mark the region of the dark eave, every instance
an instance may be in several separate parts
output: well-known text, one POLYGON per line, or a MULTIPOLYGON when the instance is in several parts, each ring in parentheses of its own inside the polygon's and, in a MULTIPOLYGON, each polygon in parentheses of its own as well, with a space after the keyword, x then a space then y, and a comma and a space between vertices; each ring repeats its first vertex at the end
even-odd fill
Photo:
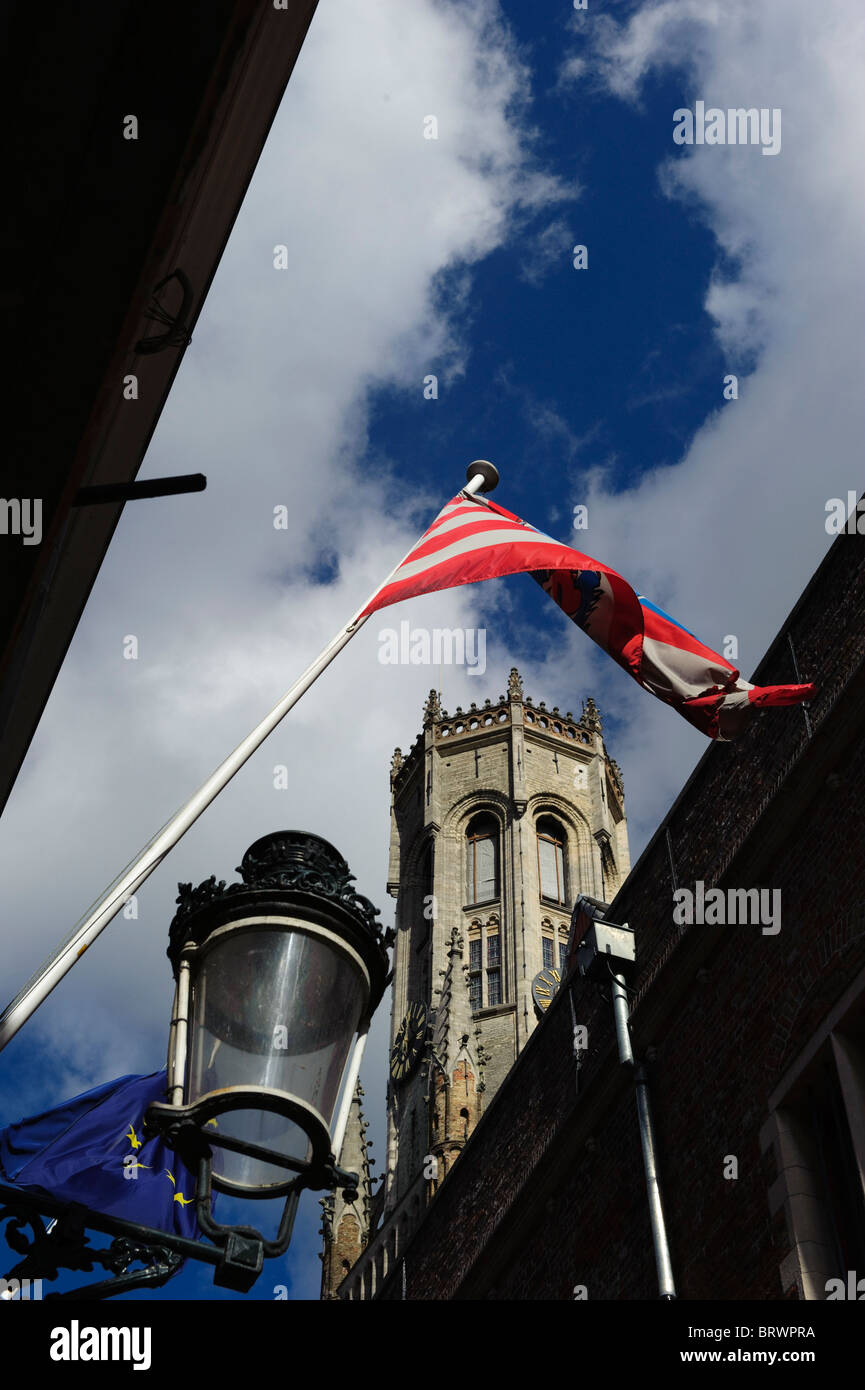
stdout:
MULTIPOLYGON (((47 6, 13 0, 0 20, 3 51, 4 209, 0 217, 5 272, 0 290, 6 352, 0 498, 43 499, 42 544, 25 546, 19 536, 0 534, 0 808, 5 805, 109 544, 123 503, 72 506, 79 488, 134 480, 182 358, 184 340, 145 354, 135 345, 165 330, 146 315, 157 285, 179 269, 191 288, 184 327, 193 329, 312 18, 318 0, 291 0, 280 10, 269 0, 102 0, 47 6), (138 377, 138 400, 124 400, 123 378, 138 377), (124 117, 138 119, 138 140, 124 140, 124 117)), ((181 280, 172 279, 159 296, 171 315, 182 305, 181 280)), ((206 471, 206 460, 186 460, 190 470, 206 471)), ((176 505, 195 506, 193 497, 178 499, 176 505)))

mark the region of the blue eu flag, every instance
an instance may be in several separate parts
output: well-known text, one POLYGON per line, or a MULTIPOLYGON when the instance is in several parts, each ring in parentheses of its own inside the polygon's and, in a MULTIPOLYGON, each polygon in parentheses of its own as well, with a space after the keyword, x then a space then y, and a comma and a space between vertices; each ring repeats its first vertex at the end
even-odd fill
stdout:
POLYGON ((200 1238, 194 1207, 195 1178, 159 1136, 144 1136, 143 1118, 150 1103, 166 1097, 166 1071, 143 1076, 128 1075, 88 1091, 43 1114, 23 1120, 0 1130, 0 1178, 23 1189, 44 1191, 56 1199, 77 1202, 92 1209, 194 1239, 200 1238))

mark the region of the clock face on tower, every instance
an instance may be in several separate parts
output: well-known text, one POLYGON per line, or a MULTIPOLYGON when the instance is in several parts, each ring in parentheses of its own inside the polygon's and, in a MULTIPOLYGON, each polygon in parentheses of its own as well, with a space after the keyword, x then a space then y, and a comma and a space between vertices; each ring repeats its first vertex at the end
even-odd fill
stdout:
POLYGON ((534 977, 532 984, 532 994, 536 1009, 543 1014, 549 1006, 561 982, 560 972, 553 968, 545 968, 534 977))
POLYGON ((404 1080, 411 1074, 421 1057, 427 1024, 427 1010, 424 1004, 417 1002, 411 1002, 401 1023, 390 1056, 390 1072, 394 1081, 404 1080))

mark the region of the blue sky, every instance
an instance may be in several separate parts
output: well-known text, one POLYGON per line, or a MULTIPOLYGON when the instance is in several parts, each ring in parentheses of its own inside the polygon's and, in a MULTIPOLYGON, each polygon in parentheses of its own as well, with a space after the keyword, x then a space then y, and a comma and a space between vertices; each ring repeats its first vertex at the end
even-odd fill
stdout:
MULTIPOLYGON (((611 565, 713 648, 735 635, 743 674, 749 674, 826 550, 825 500, 861 488, 863 350, 857 295, 865 253, 860 167, 865 108, 858 75, 864 20, 854 0, 755 7, 743 0, 648 0, 588 6, 378 0, 374 8, 323 0, 141 473, 206 472, 207 493, 127 507, 0 829, 0 866, 8 893, 4 947, 10 997, 107 882, 250 729, 391 568, 463 481, 469 460, 488 456, 501 469, 500 504, 611 565), (783 148, 673 145, 673 112, 696 102, 783 110, 783 148), (574 505, 589 506, 588 530, 571 529, 574 505), (739 399, 723 400, 725 374, 738 374, 739 399), (140 639, 136 662, 121 656, 126 634, 140 639), (274 529, 273 507, 289 506, 289 529, 274 529), (588 247, 588 269, 573 269, 574 245, 588 247), (288 270, 274 269, 274 246, 288 247, 288 270), (426 375, 438 376, 438 399, 423 398, 426 375), (428 114, 438 119, 438 140, 423 139, 428 114)), ((116 921, 0 1058, 0 1119, 13 1120, 124 1072, 153 1071, 163 1060, 171 995, 165 944, 178 879, 227 878, 252 840, 275 828, 306 827, 334 841, 387 922, 388 769, 393 746, 413 743, 425 694, 440 672, 378 662, 380 630, 390 624, 486 628, 487 673, 442 672, 445 706, 497 696, 516 663, 532 696, 571 710, 594 694, 624 779, 634 860, 707 745, 697 732, 638 688, 555 609, 526 576, 416 599, 369 624, 141 890, 136 921, 116 921), (275 788, 277 766, 289 768, 289 788, 275 788)), ((318 1296, 318 1198, 307 1197, 288 1258, 268 1266, 250 1298, 318 1296)), ((387 1004, 379 1010, 363 1076, 376 1154, 383 1157, 387 1004)), ((187 1269, 159 1298, 216 1297, 208 1270, 187 1269)))

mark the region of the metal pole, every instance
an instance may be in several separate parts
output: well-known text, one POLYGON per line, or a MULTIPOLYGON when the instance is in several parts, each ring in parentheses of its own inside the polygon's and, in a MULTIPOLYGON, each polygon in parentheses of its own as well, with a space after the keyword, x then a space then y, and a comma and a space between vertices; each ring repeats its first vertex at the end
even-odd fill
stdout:
POLYGON ((80 488, 72 503, 76 507, 132 501, 142 499, 186 494, 205 490, 207 482, 205 475, 199 473, 179 476, 135 481, 126 483, 94 485, 80 488))
MULTIPOLYGON (((792 658, 794 673, 797 683, 801 683, 801 679, 796 652, 791 634, 788 630, 788 643, 792 658)), ((807 703, 803 703, 801 707, 803 712, 805 726, 807 735, 809 739, 813 736, 813 731, 809 713, 808 712, 807 703)))
MULTIPOLYGON (((191 799, 175 814, 113 883, 41 968, 0 1015, 0 1051, 6 1045, 100 934, 132 894, 136 892, 158 865, 365 622, 367 618, 358 616, 388 584, 403 560, 372 593, 354 617, 327 645, 274 708, 222 763, 191 799)), ((465 495, 492 490, 499 478, 495 469, 489 462, 479 460, 469 466, 469 481, 461 491, 465 495)))
POLYGON ((635 1074, 636 1094, 642 1152, 646 1180, 649 1210, 660 1298, 669 1301, 677 1298, 671 1263, 655 1158, 654 1137, 647 1082, 643 1065, 638 1065, 635 1074))
POLYGON ((183 1105, 187 1050, 191 967, 189 959, 181 959, 179 966, 175 1010, 173 1020, 172 1044, 168 1079, 169 1083, 168 1104, 183 1105))
POLYGON ((620 1063, 633 1065, 633 1056, 628 1025, 629 1008, 626 988, 623 976, 613 974, 612 979, 612 999, 620 1063))
MULTIPOLYGON (((660 1299, 673 1300, 676 1296, 657 1170, 653 1127, 645 1068, 640 1064, 634 1068, 635 1087, 641 1147, 660 1299)), ((628 1023, 629 1007, 624 978, 621 974, 613 974, 611 991, 620 1063, 633 1067, 634 1060, 628 1023)))
POLYGON ((361 1062, 368 1036, 369 1020, 367 1020, 357 1038, 354 1047, 348 1073, 345 1082, 340 1106, 332 1139, 332 1152, 338 1164, 340 1161, 340 1156, 351 1106, 359 1074, 361 1062))

